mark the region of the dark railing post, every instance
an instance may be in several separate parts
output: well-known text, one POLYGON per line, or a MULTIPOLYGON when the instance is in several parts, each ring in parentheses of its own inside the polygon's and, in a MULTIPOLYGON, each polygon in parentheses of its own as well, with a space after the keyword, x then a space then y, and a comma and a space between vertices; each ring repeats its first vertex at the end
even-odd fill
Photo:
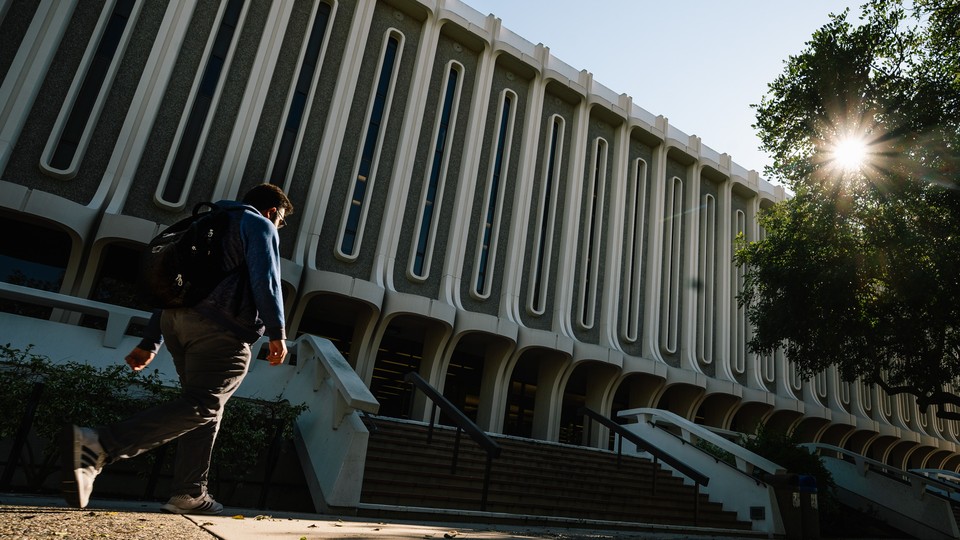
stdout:
POLYGON ((699 526, 699 511, 700 503, 699 494, 700 484, 695 482, 694 491, 694 498, 695 496, 694 505, 694 526, 699 526))
POLYGON ((584 422, 586 425, 586 446, 591 448, 592 432, 592 418, 585 414, 586 422, 584 422))
POLYGON ((12 480, 15 470, 19 463, 20 458, 35 416, 44 387, 43 382, 36 382, 34 384, 12 446, 10 450, 9 456, 0 481, 0 489, 8 489, 12 480))
POLYGON ((439 408, 435 405, 432 409, 431 415, 431 419, 428 430, 427 442, 429 445, 432 441, 432 438, 434 427, 436 420, 438 409, 439 408))
POLYGON ((451 474, 456 474, 456 469, 458 460, 458 456, 460 445, 460 441, 462 429, 459 427, 457 427, 454 445, 453 455, 451 469, 451 474))
POLYGON ((490 453, 487 453, 486 459, 484 479, 481 504, 481 511, 485 511, 487 502, 489 487, 490 477, 492 465, 492 461, 493 457, 490 453))
POLYGON ((652 480, 652 495, 656 497, 657 487, 657 480, 659 469, 659 460, 655 455, 653 460, 654 466, 654 472, 652 480))

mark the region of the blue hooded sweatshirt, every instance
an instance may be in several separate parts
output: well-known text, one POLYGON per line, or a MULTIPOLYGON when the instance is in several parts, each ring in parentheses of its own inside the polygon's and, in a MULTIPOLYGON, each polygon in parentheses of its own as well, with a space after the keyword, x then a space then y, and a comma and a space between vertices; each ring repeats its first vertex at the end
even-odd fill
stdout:
MULTIPOLYGON (((230 219, 224 239, 224 269, 238 269, 226 277, 204 300, 191 308, 210 320, 217 323, 246 343, 253 343, 265 333, 271 340, 286 339, 282 297, 278 231, 276 226, 253 207, 236 201, 218 201, 216 205, 224 207, 244 207, 243 211, 229 212, 230 219)), ((160 310, 153 314, 139 347, 157 353, 163 341, 160 331, 160 310)))

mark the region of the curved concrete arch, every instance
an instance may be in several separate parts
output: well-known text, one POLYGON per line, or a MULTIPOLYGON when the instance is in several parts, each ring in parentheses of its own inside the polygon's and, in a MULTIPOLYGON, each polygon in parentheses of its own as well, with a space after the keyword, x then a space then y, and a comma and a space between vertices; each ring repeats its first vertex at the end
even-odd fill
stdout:
POLYGON ((853 452, 864 455, 874 440, 881 436, 879 433, 867 430, 854 430, 847 435, 843 441, 842 447, 853 452))
POLYGON ((700 400, 696 408, 696 412, 694 418, 697 423, 710 427, 721 429, 727 429, 731 423, 741 400, 738 396, 725 393, 714 393, 710 394, 705 394, 700 400))
POLYGON ((960 472, 960 453, 952 455, 941 463, 941 469, 956 472, 960 472))
POLYGON ((948 461, 952 457, 960 454, 945 450, 935 449, 927 455, 923 460, 919 468, 943 469, 942 465, 948 461))
POLYGON ((891 445, 887 449, 881 461, 888 465, 902 469, 906 468, 907 462, 909 455, 920 445, 914 441, 901 440, 891 445))
POLYGON ((869 441, 864 447, 862 454, 872 459, 879 461, 883 461, 885 456, 891 447, 900 441, 900 438, 894 435, 889 435, 881 434, 869 441))
POLYGON ((775 410, 771 411, 765 420, 764 425, 765 429, 786 433, 793 433, 803 418, 802 412, 794 410, 775 410))
POLYGON ((918 445, 908 451, 905 457, 903 469, 907 470, 914 469, 923 468, 930 455, 937 451, 937 447, 926 445, 918 445))
POLYGON ((740 401, 737 407, 732 413, 730 417, 730 423, 723 428, 750 434, 754 432, 761 426, 767 425, 769 419, 774 411, 774 407, 768 403, 756 401, 740 401))
POLYGON ((697 406, 701 401, 705 392, 704 388, 694 385, 682 383, 669 384, 669 382, 658 400, 656 407, 662 409, 672 412, 692 422, 697 411, 697 406))
MULTIPOLYGON (((580 406, 580 402, 570 404, 571 383, 578 385, 574 390, 579 392, 582 383, 583 397, 582 405, 587 407, 605 416, 610 416, 610 411, 604 408, 608 402, 607 397, 620 372, 619 367, 600 361, 594 360, 571 363, 561 376, 559 384, 562 391, 560 396, 561 402, 560 412, 569 414, 572 405, 580 406)), ((583 425, 581 441, 566 441, 575 444, 599 443, 607 438, 607 429, 595 423, 591 423, 592 427, 589 432, 583 425)))
POLYGON ((799 442, 806 442, 817 443, 821 442, 821 436, 830 426, 830 421, 824 418, 812 417, 805 417, 795 425, 794 432, 799 442))
POLYGON ((830 423, 821 433, 818 442, 835 446, 843 447, 843 443, 849 435, 855 431, 855 427, 847 424, 839 423, 830 423))
POLYGON ((494 373, 487 374, 495 383, 491 401, 497 409, 492 410, 489 429, 493 432, 503 433, 503 418, 505 414, 506 397, 505 393, 509 387, 512 375, 521 357, 529 351, 540 350, 550 353, 555 353, 567 358, 572 359, 574 343, 571 339, 552 332, 541 331, 520 327, 518 331, 517 343, 504 362, 499 365, 494 373))
POLYGON ((468 330, 454 333, 447 343, 440 362, 436 366, 438 380, 445 380, 448 372, 450 363, 457 350, 462 344, 467 343, 466 347, 471 348, 475 346, 482 349, 483 363, 483 370, 481 375, 480 400, 477 416, 477 423, 483 430, 494 431, 494 420, 497 411, 502 411, 502 407, 498 407, 498 389, 500 382, 498 375, 502 372, 504 364, 508 363, 516 346, 516 342, 508 337, 501 334, 493 334, 480 330, 468 330), (483 345, 474 345, 476 341, 480 341, 483 345))

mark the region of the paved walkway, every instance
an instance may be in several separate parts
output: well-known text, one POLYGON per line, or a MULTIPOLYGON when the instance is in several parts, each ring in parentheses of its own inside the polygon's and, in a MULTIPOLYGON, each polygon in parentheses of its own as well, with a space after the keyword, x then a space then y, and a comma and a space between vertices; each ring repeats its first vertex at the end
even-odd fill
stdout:
POLYGON ((600 531, 577 529, 469 524, 452 525, 439 523, 398 521, 376 522, 362 519, 312 514, 262 511, 227 507, 221 516, 178 516, 160 512, 158 503, 135 501, 93 499, 86 510, 71 509, 59 498, 0 493, 0 539, 48 539, 197 540, 250 540, 273 539, 309 540, 322 539, 464 539, 647 540, 705 539, 707 537, 662 533, 632 533, 621 531, 600 531))

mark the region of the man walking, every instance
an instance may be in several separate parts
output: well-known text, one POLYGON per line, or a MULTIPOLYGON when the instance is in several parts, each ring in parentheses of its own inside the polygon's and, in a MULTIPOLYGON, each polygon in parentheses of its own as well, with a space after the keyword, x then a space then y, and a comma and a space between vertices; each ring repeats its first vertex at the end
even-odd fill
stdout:
POLYGON ((134 456, 178 438, 171 497, 162 509, 172 513, 219 514, 224 507, 207 493, 207 481, 213 448, 225 404, 244 378, 251 360, 251 345, 265 333, 269 338, 269 364, 280 365, 287 353, 280 275, 279 230, 293 211, 293 205, 281 189, 271 184, 261 184, 251 189, 240 201, 221 201, 216 204, 225 207, 242 207, 242 211, 231 211, 224 239, 224 268, 236 268, 203 300, 195 306, 155 312, 140 343, 124 359, 133 370, 142 370, 154 359, 162 344, 166 342, 181 383, 182 392, 179 397, 114 424, 97 428, 70 426, 65 430, 62 443, 63 469, 62 489, 67 503, 82 509, 87 505, 95 479, 104 465, 134 456))

